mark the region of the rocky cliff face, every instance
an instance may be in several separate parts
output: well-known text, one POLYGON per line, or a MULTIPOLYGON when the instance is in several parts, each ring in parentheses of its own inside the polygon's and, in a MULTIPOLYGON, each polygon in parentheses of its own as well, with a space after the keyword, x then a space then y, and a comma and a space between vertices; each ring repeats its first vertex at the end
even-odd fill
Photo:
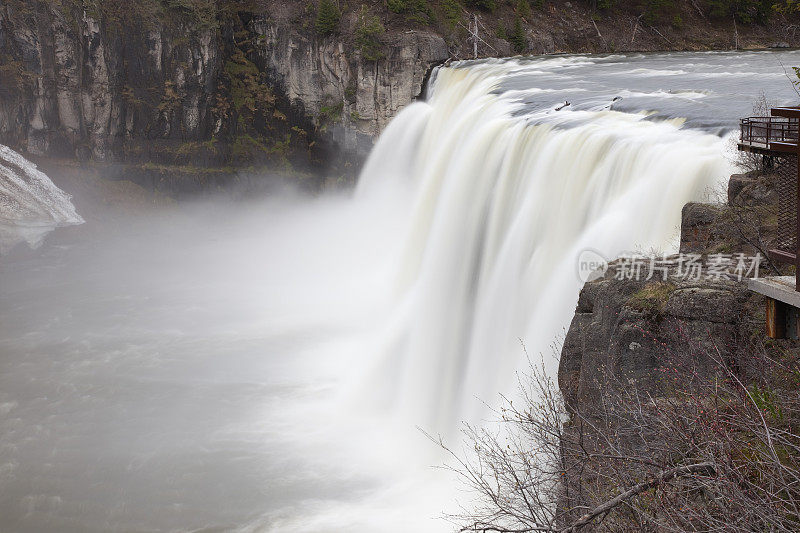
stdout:
MULTIPOLYGON (((622 384, 637 387, 649 393, 657 394, 661 369, 676 366, 671 358, 676 352, 699 353, 706 351, 727 361, 735 361, 744 357, 743 351, 748 339, 759 328, 757 296, 745 289, 747 284, 733 281, 682 281, 674 283, 617 280, 610 276, 587 284, 583 290, 562 350, 558 375, 559 386, 569 405, 591 405, 605 387, 622 384)), ((698 359, 692 362, 701 370, 710 362, 698 359)))
POLYGON ((272 78, 290 100, 298 105, 304 114, 315 117, 333 113, 338 120, 329 129, 330 135, 345 149, 365 156, 371 147, 372 141, 398 112, 420 94, 425 77, 432 65, 442 62, 448 57, 448 49, 443 38, 432 33, 416 31, 400 32, 386 37, 389 42, 384 48, 386 56, 378 61, 365 61, 358 52, 353 52, 344 40, 336 38, 318 38, 311 32, 299 31, 292 25, 298 6, 289 6, 267 18, 261 18, 253 22, 253 28, 262 38, 258 51, 272 78))
MULTIPOLYGON (((570 418, 560 437, 560 459, 565 470, 558 501, 565 524, 578 519, 585 512, 620 492, 620 478, 624 479, 622 487, 632 485, 654 465, 670 464, 670 453, 679 448, 659 444, 670 440, 669 428, 652 413, 651 406, 685 401, 687 390, 697 382, 710 383, 722 378, 720 361, 744 375, 750 370, 750 339, 764 320, 759 315, 759 297, 748 291, 745 284, 733 281, 680 281, 676 282, 623 280, 608 276, 585 285, 562 349, 558 373, 558 383, 570 418), (635 416, 638 401, 645 405, 642 416, 635 416), (634 458, 629 462, 615 460, 622 457, 634 458)), ((638 510, 624 510, 604 524, 613 531, 632 531, 642 515, 638 510)), ((603 527, 587 527, 586 531, 600 531, 603 527)))
MULTIPOLYGON (((565 428, 565 442, 582 441, 581 449, 564 445, 561 453, 565 464, 576 465, 573 473, 566 477, 562 505, 566 508, 590 504, 594 496, 615 489, 605 486, 602 477, 579 468, 588 450, 600 449, 612 433, 622 448, 636 450, 636 432, 629 427, 608 425, 609 414, 600 415, 610 391, 624 391, 625 402, 640 397, 654 404, 675 401, 676 383, 691 382, 714 383, 720 376, 721 368, 736 375, 745 384, 771 383, 775 369, 764 367, 764 360, 776 361, 787 356, 796 357, 800 350, 799 341, 785 340, 764 342, 764 297, 747 290, 745 281, 709 278, 689 279, 673 270, 671 280, 618 279, 619 264, 613 264, 605 276, 584 286, 562 349, 557 382, 574 421, 565 428), (770 355, 758 359, 757 353, 770 355)), ((756 254, 774 240, 777 199, 774 190, 774 173, 753 172, 731 177, 727 203, 718 205, 689 204, 684 208, 681 237, 681 252, 695 254, 707 273, 715 254, 756 254)), ((660 427, 645 428, 648 442, 658 442, 660 427)), ((772 265, 761 264, 761 275, 769 275, 772 265)), ((647 459, 654 459, 648 451, 638 451, 647 459)))
MULTIPOLYGON (((649 390, 672 352, 712 350, 723 359, 744 369, 749 339, 760 336, 763 329, 763 297, 747 290, 745 280, 711 279, 704 276, 693 280, 683 278, 645 280, 647 266, 640 279, 616 279, 614 263, 605 276, 584 286, 562 350, 558 377, 560 387, 569 403, 589 405, 598 390, 611 382, 636 383, 649 390)), ((740 252, 748 257, 761 253, 760 275, 778 274, 782 265, 773 265, 765 256, 775 241, 778 199, 775 189, 775 171, 754 171, 731 176, 726 204, 690 203, 684 206, 681 231, 681 253, 696 255, 706 274, 715 256, 731 258, 740 252)))
POLYGON ((302 3, 244 12, 223 12, 219 7, 195 13, 93 10, 68 2, 10 0, 0 5, 0 141, 35 155, 102 161, 146 162, 150 165, 245 166, 260 162, 290 164, 294 169, 319 171, 332 161, 346 166, 364 157, 380 129, 419 93, 428 67, 447 57, 447 49, 441 37, 417 32, 385 35, 387 56, 376 61, 366 60, 340 37, 320 37, 295 23, 302 3))
POLYGON ((217 36, 210 29, 188 30, 182 27, 166 28, 155 20, 134 29, 104 23, 87 11, 49 2, 18 3, 8 2, 0 13, 0 51, 4 60, 3 85, 8 88, 0 102, 0 141, 21 147, 33 155, 65 156, 99 160, 122 159, 131 148, 130 141, 146 139, 201 139, 211 136, 214 123, 210 106, 222 60, 217 36))

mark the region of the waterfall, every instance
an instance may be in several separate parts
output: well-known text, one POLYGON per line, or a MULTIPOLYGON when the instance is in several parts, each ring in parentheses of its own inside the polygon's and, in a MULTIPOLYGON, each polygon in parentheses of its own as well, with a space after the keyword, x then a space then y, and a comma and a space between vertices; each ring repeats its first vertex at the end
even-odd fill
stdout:
POLYGON ((8 147, 0 144, 0 254, 4 253, 17 244, 24 241, 33 248, 40 245, 45 235, 57 227, 80 224, 84 222, 77 213, 68 195, 55 186, 51 180, 32 163, 8 147))
MULTIPOLYGON (((502 393, 513 399, 517 371, 528 367, 524 347, 534 361, 542 355, 555 376, 558 343, 573 316, 581 281, 577 259, 588 249, 609 258, 629 250, 675 252, 682 205, 713 196, 732 171, 725 134, 751 109, 751 97, 764 86, 782 106, 797 99, 776 61, 800 65, 800 51, 531 57, 450 64, 433 73, 426 100, 408 105, 389 125, 376 144, 355 190, 311 195, 289 190, 241 201, 209 197, 140 210, 143 202, 91 206, 92 198, 105 204, 106 194, 88 194, 78 206, 94 213, 91 225, 69 233, 69 245, 0 258, 0 491, 0 522, 21 531, 42 531, 439 532, 453 527, 437 517, 473 505, 473 494, 458 491, 457 475, 430 466, 448 462, 446 456, 417 429, 417 425, 469 458, 456 431, 461 421, 484 423, 502 393)), ((67 196, 20 156, 0 146, 0 248, 18 239, 35 245, 54 226, 81 222, 67 196)), ((500 432, 503 427, 487 422, 479 427, 500 432)))
POLYGON ((681 210, 685 202, 708 199, 734 169, 724 155, 725 138, 685 127, 682 119, 655 120, 646 113, 625 113, 609 110, 610 101, 587 108, 526 105, 524 97, 542 89, 503 90, 501 83, 526 67, 513 61, 493 61, 438 69, 433 78, 427 101, 410 104, 389 126, 377 142, 361 176, 356 197, 381 201, 381 191, 405 189, 410 197, 404 241, 393 272, 395 312, 386 331, 378 374, 393 406, 416 421, 445 432, 461 420, 476 421, 484 414, 480 400, 493 401, 499 392, 513 390, 514 372, 527 364, 520 340, 534 359, 543 353, 552 374, 557 364, 552 347, 569 325, 582 284, 577 272, 579 252, 589 248, 609 258, 632 250, 677 252, 681 210))

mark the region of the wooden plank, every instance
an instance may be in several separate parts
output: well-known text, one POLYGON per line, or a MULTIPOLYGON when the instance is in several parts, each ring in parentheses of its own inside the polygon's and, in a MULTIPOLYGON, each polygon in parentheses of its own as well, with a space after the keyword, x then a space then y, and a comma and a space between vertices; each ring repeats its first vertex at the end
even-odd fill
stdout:
POLYGON ((773 249, 768 252, 770 256, 777 261, 792 264, 796 264, 796 255, 782 250, 773 249))
POLYGON ((774 152, 787 153, 798 153, 798 143, 793 143, 779 142, 769 142, 769 150, 774 152))
POLYGON ((761 155, 771 156, 775 156, 779 153, 785 153, 783 152, 776 152, 775 150, 771 150, 768 146, 762 143, 755 143, 749 144, 741 141, 738 145, 738 150, 756 154, 761 155))
POLYGON ((798 153, 798 144, 779 142, 772 142, 768 145, 761 143, 748 143, 743 141, 743 142, 738 143, 738 150, 767 155, 773 155, 777 153, 798 153))
POLYGON ((778 107, 776 108, 772 108, 770 113, 772 117, 773 116, 783 117, 790 118, 800 118, 800 107, 778 107))

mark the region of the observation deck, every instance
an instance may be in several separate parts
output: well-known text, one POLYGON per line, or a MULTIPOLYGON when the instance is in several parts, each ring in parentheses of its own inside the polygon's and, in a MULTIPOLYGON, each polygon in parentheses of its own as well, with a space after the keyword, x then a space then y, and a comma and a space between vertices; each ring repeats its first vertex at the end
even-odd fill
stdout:
POLYGON ((800 218, 798 214, 798 199, 800 195, 800 169, 797 164, 800 153, 800 107, 780 107, 771 109, 769 117, 750 117, 741 119, 740 126, 739 150, 764 156, 764 166, 774 168, 778 176, 777 192, 779 200, 778 211, 777 240, 773 248, 767 252, 775 262, 794 265, 796 275, 750 280, 748 284, 750 289, 767 297, 767 332, 770 337, 779 338, 786 337, 800 338, 800 252, 798 248, 798 236, 800 232, 800 218))

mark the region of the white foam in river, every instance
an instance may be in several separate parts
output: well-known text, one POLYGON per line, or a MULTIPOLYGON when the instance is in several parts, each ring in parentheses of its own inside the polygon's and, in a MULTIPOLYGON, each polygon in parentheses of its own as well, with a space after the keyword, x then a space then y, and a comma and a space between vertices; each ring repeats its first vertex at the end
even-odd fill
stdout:
MULTIPOLYGON (((443 459, 416 427, 452 438, 461 420, 481 421, 499 393, 513 393, 515 370, 526 366, 520 339, 532 355, 545 352, 570 323, 580 285, 576 257, 586 247, 612 257, 621 250, 657 248, 674 251, 682 205, 724 182, 732 168, 725 152, 728 134, 761 88, 754 73, 782 72, 778 63, 800 64, 799 52, 589 56, 501 60, 456 65, 436 72, 428 101, 411 104, 391 123, 376 145, 355 191, 308 197, 296 193, 238 203, 215 200, 139 215, 113 214, 120 222, 70 236, 70 246, 42 246, 39 252, 0 262, 0 530, 20 532, 196 531, 427 532, 452 529, 436 517, 458 499, 470 503, 446 472, 429 468, 443 459), (714 71, 746 74, 714 78, 714 71), (681 70, 685 75, 650 75, 681 70)), ((767 96, 788 104, 794 92, 788 85, 767 96)))
POLYGON ((69 196, 55 186, 53 182, 32 163, 7 146, 0 145, 0 254, 19 243, 24 242, 33 247, 39 246, 47 233, 58 227, 83 223, 83 219, 77 214, 69 196))

